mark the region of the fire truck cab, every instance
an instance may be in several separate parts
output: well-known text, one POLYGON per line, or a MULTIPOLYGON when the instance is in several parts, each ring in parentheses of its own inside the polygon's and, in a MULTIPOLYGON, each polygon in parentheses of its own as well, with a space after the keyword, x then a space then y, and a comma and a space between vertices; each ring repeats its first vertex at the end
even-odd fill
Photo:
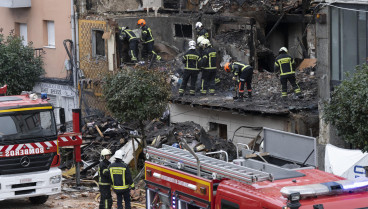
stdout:
MULTIPOLYGON (((288 161, 277 156, 277 149, 274 149, 276 157, 270 153, 266 154, 247 149, 240 150, 241 155, 232 162, 228 162, 210 157, 202 154, 194 153, 186 143, 182 143, 183 149, 165 145, 161 148, 147 147, 144 151, 146 155, 145 170, 146 192, 147 197, 146 208, 153 209, 261 209, 368 209, 368 178, 349 180, 317 169, 313 166, 308 164, 311 154, 307 155, 307 159, 300 163, 288 161)), ((276 147, 283 142, 277 142, 276 147)), ((308 145, 300 148, 307 149, 308 145)), ((305 156, 301 150, 299 154, 305 156)), ((282 140, 288 137, 282 136, 282 140)), ((285 147, 290 149, 292 145, 285 147)))
POLYGON ((46 202, 49 195, 56 194, 61 191, 61 171, 58 167, 60 163, 60 156, 58 152, 57 131, 53 109, 53 106, 44 98, 40 98, 35 94, 26 93, 22 95, 12 96, 0 96, 0 200, 23 198, 28 197, 31 202, 39 204, 46 202))

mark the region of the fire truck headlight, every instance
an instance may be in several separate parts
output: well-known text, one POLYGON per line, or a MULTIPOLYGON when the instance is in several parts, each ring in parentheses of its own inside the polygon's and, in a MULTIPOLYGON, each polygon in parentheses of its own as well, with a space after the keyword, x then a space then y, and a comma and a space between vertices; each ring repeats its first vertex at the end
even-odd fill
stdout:
POLYGON ((61 176, 59 175, 55 175, 57 176, 50 177, 50 184, 56 184, 61 182, 61 176))

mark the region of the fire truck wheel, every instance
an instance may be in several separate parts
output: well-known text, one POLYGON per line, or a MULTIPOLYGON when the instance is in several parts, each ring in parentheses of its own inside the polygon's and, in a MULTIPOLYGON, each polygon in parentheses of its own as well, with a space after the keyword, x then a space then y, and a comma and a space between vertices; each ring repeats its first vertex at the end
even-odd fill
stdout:
POLYGON ((42 196, 30 197, 29 199, 32 204, 43 204, 47 201, 49 196, 45 195, 46 196, 42 196))

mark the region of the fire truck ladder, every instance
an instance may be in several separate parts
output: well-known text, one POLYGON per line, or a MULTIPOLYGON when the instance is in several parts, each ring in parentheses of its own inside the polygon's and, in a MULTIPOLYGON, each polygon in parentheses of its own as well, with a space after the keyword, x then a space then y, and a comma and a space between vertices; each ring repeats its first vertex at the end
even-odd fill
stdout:
MULTIPOLYGON (((264 181, 266 180, 273 181, 274 179, 271 173, 268 173, 243 166, 238 165, 213 158, 200 154, 196 156, 199 158, 200 176, 205 178, 220 179, 226 178, 238 181, 249 184, 260 181, 264 181)), ((157 163, 163 164, 175 168, 193 173, 196 173, 198 169, 197 159, 189 152, 185 150, 166 145, 161 148, 147 147, 145 151, 146 153, 146 158, 150 161, 157 163)))

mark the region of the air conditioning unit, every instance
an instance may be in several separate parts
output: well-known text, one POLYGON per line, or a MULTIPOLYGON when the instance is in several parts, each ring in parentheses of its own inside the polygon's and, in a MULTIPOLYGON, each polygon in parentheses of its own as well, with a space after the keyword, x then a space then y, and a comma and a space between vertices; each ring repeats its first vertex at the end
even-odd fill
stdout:
POLYGON ((15 8, 24 8, 31 7, 31 0, 1 0, 0 3, 0 7, 15 8))

